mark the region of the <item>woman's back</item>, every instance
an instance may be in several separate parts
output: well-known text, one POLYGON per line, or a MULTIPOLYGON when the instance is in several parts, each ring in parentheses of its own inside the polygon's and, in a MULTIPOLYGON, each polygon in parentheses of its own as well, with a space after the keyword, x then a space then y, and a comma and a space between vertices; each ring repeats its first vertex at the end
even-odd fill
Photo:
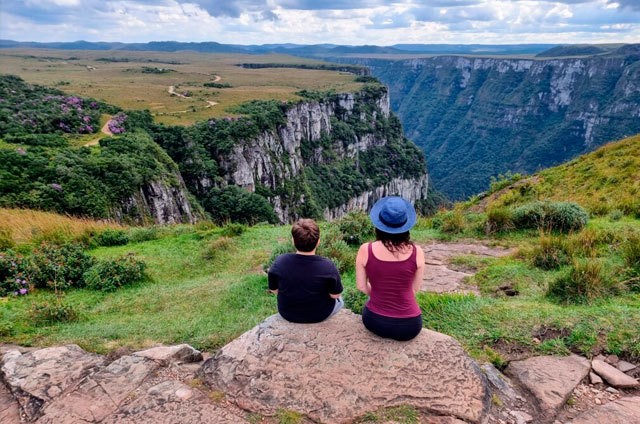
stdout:
POLYGON ((395 318, 403 318, 414 317, 421 314, 420 309, 416 302, 413 290, 413 283, 417 268, 416 256, 417 247, 413 245, 403 251, 395 253, 390 252, 381 242, 369 243, 367 248, 368 254, 365 269, 371 288, 370 299, 367 305, 368 309, 377 314, 395 318))

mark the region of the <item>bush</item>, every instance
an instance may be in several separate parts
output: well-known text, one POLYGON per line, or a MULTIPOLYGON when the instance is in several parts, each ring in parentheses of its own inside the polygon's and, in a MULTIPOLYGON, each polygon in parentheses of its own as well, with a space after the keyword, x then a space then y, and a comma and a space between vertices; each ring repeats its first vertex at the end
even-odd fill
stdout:
POLYGON ((229 249, 231 246, 231 238, 224 236, 211 241, 208 245, 203 253, 203 257, 210 260, 214 259, 218 256, 220 252, 229 249))
POLYGON ((489 208, 487 211, 487 216, 484 227, 486 234, 492 234, 504 231, 508 231, 515 228, 513 222, 512 216, 510 210, 506 208, 489 208))
POLYGON ((558 299, 564 303, 579 303, 590 302, 597 298, 617 293, 619 290, 617 283, 611 280, 604 275, 602 262, 594 259, 587 260, 574 260, 573 264, 569 270, 561 275, 549 285, 547 294, 558 299))
POLYGON ((101 261, 90 268, 84 275, 84 280, 87 287, 98 290, 105 291, 113 291, 120 287, 130 285, 143 279, 146 266, 144 262, 136 260, 132 255, 126 255, 113 260, 101 261))
POLYGON ((210 213, 214 221, 219 224, 231 221, 251 225, 260 222, 276 223, 278 220, 273 208, 266 198, 254 193, 250 193, 243 189, 237 186, 229 186, 222 189, 215 188, 211 189, 203 203, 206 211, 210 213))
POLYGON ((0 253, 0 297, 11 295, 17 296, 22 295, 26 295, 30 289, 31 285, 30 280, 28 276, 30 265, 29 261, 21 255, 15 253, 11 251, 0 253))
POLYGON ((461 210, 456 210, 437 214, 433 219, 434 228, 438 229, 443 232, 453 234, 459 233, 463 232, 466 227, 465 217, 461 210))
POLYGON ((290 239, 289 241, 279 243, 275 246, 270 255, 268 260, 263 266, 263 271, 267 272, 277 257, 283 254, 290 253, 295 253, 296 249, 290 239))
POLYGON ((346 287, 343 293, 343 298, 346 308, 357 314, 362 314, 365 305, 369 297, 356 288, 352 287, 346 287))
POLYGON ((78 314, 73 306, 63 301, 58 301, 55 303, 44 302, 33 304, 29 311, 29 314, 32 320, 35 324, 42 325, 53 324, 61 322, 71 322, 77 320, 78 314))
POLYGON ((228 223, 230 224, 225 225, 222 230, 222 235, 228 237, 235 237, 239 236, 244 233, 247 229, 247 226, 242 224, 232 223, 228 223))
POLYGON ((633 274, 640 276, 640 235, 636 234, 631 234, 627 239, 622 245, 622 255, 626 265, 632 270, 633 274))
POLYGON ((343 236, 345 242, 350 245, 359 245, 373 238, 375 234, 373 226, 369 218, 369 216, 361 212, 352 211, 345 216, 334 223, 339 229, 343 236))
POLYGON ((135 243, 153 240, 159 238, 159 232, 160 234, 159 228, 155 226, 149 227, 141 227, 130 230, 128 238, 130 242, 135 243))
POLYGON ((536 228, 548 230, 555 230, 565 232, 579 230, 587 224, 588 220, 588 213, 579 205, 572 202, 532 202, 516 208, 513 210, 513 220, 515 227, 519 229, 530 228, 536 228))
POLYGON ((609 214, 609 220, 612 222, 619 221, 624 215, 622 211, 618 209, 613 209, 609 214))
POLYGON ((82 246, 76 243, 59 246, 44 244, 31 255, 29 272, 32 278, 32 282, 35 287, 42 288, 53 286, 56 290, 72 287, 83 287, 84 283, 83 274, 96 263, 95 258, 85 252, 82 246))
POLYGON ((571 256, 568 252, 567 244, 563 238, 550 235, 542 234, 539 241, 539 244, 534 247, 531 253, 531 260, 533 265, 544 270, 550 270, 559 268, 561 266, 568 265, 570 261, 571 256))
POLYGON ((113 246, 126 245, 129 241, 129 235, 125 231, 117 229, 110 229, 108 228, 94 237, 94 241, 98 246, 102 246, 106 247, 113 246))
POLYGON ((321 243, 321 244, 317 251, 318 255, 324 256, 332 260, 341 274, 353 270, 355 265, 356 252, 351 248, 347 244, 344 240, 337 240, 330 243, 321 243))

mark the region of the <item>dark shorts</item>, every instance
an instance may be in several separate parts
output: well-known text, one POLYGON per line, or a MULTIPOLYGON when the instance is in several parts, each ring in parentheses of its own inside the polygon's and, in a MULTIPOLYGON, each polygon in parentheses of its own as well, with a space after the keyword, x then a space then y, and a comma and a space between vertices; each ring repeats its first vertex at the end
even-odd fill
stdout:
POLYGON ((422 328, 422 315, 408 318, 394 318, 381 315, 372 312, 365 306, 362 315, 362 320, 364 325, 368 330, 381 337, 394 339, 400 341, 404 341, 411 340, 419 334, 422 328))

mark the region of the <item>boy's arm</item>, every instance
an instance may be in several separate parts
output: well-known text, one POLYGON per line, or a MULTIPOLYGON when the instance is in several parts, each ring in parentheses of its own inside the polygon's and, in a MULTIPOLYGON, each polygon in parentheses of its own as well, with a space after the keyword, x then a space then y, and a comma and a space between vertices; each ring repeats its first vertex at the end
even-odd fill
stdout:
POLYGON ((341 281, 340 273, 333 263, 331 261, 331 265, 334 269, 334 278, 329 289, 329 296, 333 299, 338 299, 341 295, 343 288, 341 281))
POLYGON ((275 294, 278 294, 279 285, 278 284, 278 277, 275 271, 276 269, 276 262, 274 262, 270 268, 268 272, 268 291, 275 294))

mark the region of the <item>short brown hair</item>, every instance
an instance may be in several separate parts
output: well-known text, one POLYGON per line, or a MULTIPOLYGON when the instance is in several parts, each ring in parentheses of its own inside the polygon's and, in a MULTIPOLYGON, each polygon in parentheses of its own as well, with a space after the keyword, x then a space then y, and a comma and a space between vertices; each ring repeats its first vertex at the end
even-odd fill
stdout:
POLYGON ((319 227, 313 219, 299 219, 293 226, 291 231, 296 249, 303 252, 311 252, 316 248, 319 238, 320 232, 319 227))

